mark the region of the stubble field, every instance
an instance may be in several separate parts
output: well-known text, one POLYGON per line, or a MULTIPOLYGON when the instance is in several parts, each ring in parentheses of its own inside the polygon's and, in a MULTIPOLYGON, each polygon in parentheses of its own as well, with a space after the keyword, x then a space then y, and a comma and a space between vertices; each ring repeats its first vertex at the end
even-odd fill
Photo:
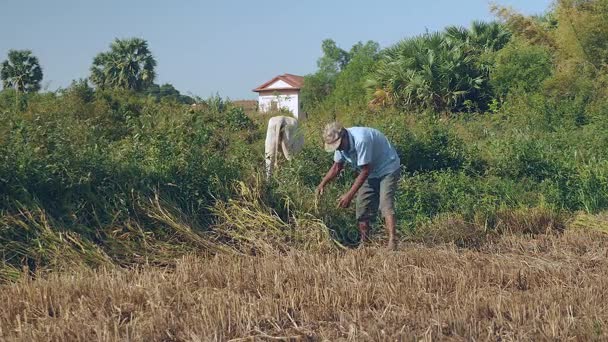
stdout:
POLYGON ((608 236, 597 231, 567 230, 561 233, 549 233, 532 236, 508 234, 484 242, 475 248, 459 248, 452 244, 429 245, 403 242, 397 252, 388 252, 376 246, 323 253, 298 251, 258 256, 220 255, 208 258, 192 256, 181 259, 171 268, 147 267, 135 269, 76 270, 44 276, 38 279, 24 279, 0 288, 0 340, 13 341, 270 341, 278 340, 313 341, 525 340, 605 340, 608 336, 608 236))

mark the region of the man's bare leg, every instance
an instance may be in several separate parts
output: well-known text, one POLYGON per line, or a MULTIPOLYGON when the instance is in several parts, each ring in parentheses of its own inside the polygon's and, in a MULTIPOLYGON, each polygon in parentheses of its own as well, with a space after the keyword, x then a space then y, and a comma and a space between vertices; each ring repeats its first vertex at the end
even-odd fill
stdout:
POLYGON ((358 226, 360 233, 360 246, 362 246, 368 242, 368 237, 370 226, 370 225, 369 221, 359 221, 358 226))

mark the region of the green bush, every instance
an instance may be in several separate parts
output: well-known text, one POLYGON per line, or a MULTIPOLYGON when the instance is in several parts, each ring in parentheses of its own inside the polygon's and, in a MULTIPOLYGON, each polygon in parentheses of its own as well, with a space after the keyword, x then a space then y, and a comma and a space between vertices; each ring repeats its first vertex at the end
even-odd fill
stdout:
POLYGON ((205 230, 212 221, 210 208, 217 199, 228 199, 232 190, 231 182, 243 177, 243 162, 261 161, 261 157, 254 158, 246 140, 259 137, 256 127, 238 111, 193 113, 177 102, 157 102, 132 92, 97 92, 92 96, 69 88, 60 94, 33 94, 27 97, 23 111, 15 112, 11 102, 0 108, 2 140, 0 151, 0 213, 7 221, 0 222, 0 241, 11 241, 11 248, 20 248, 25 255, 9 260, 15 266, 25 259, 31 267, 51 262, 33 249, 41 235, 49 237, 47 248, 54 248, 52 243, 58 243, 56 232, 67 232, 84 245, 95 244, 112 257, 128 262, 134 259, 111 247, 119 243, 113 231, 137 225, 156 238, 171 239, 166 230, 172 224, 156 222, 147 214, 155 198, 162 198, 167 210, 178 212, 185 216, 193 227, 205 230), (41 230, 22 231, 21 222, 41 226, 41 230))
POLYGON ((415 174, 403 178, 397 201, 397 212, 399 217, 403 222, 403 228, 413 230, 418 226, 427 222, 439 214, 454 213, 463 215, 465 219, 472 220, 477 217, 489 219, 499 210, 505 208, 516 208, 522 206, 535 206, 538 202, 537 196, 531 196, 530 187, 523 183, 512 180, 495 177, 480 177, 471 175, 461 171, 446 170, 415 174))
POLYGON ((539 90, 544 80, 550 77, 552 72, 552 64, 551 55, 549 49, 545 47, 537 45, 532 45, 519 39, 513 39, 504 48, 496 52, 493 57, 494 61, 490 75, 490 83, 498 97, 503 98, 511 92, 515 91, 532 92, 539 90))

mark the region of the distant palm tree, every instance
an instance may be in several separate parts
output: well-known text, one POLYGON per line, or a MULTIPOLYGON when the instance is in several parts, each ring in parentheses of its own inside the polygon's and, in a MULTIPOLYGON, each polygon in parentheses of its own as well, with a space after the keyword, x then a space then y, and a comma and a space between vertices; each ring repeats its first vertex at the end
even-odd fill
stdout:
MULTIPOLYGON (((460 44, 462 48, 477 56, 498 51, 502 49, 510 40, 512 35, 505 25, 498 22, 490 22, 474 21, 469 29, 453 26, 446 28, 445 32, 447 40, 456 45, 460 44)), ((493 66, 493 62, 489 59, 485 58, 477 58, 476 63, 477 67, 482 73, 485 80, 489 80, 491 70, 493 66)))
POLYGON ((390 105, 446 111, 463 110, 466 106, 483 107, 489 96, 486 84, 489 77, 489 68, 480 57, 484 53, 501 49, 510 40, 510 33, 499 23, 474 22, 470 29, 455 26, 447 28, 444 32, 430 33, 404 40, 384 50, 372 76, 366 83, 371 98, 370 106, 383 106, 390 105))
POLYGON ((2 80, 4 89, 12 88, 20 92, 35 92, 40 90, 40 83, 43 77, 43 73, 38 60, 37 57, 33 56, 31 50, 10 50, 8 53, 8 59, 2 62, 0 66, 0 79, 2 80))
POLYGON ((131 38, 129 39, 117 39, 111 44, 109 52, 104 52, 99 54, 94 58, 92 67, 90 80, 99 88, 115 88, 128 89, 138 91, 144 90, 154 82, 156 61, 152 55, 145 40, 138 38, 131 38))
POLYGON ((488 22, 474 21, 469 29, 461 27, 453 26, 447 27, 445 31, 446 39, 455 44, 461 43, 466 45, 480 53, 500 50, 508 43, 511 37, 511 33, 507 30, 505 26, 497 22, 488 22))
POLYGON ((459 106, 471 95, 475 93, 483 81, 479 71, 475 69, 473 56, 459 45, 451 43, 442 33, 432 33, 402 41, 384 51, 372 79, 367 82, 373 93, 372 103, 390 103, 406 107, 418 107, 441 111, 450 110, 459 106))

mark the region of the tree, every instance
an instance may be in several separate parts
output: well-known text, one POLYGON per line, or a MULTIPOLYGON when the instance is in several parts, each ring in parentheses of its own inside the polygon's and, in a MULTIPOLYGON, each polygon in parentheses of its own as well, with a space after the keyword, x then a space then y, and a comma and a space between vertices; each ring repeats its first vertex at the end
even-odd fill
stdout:
POLYGON ((463 27, 451 26, 445 30, 447 40, 454 44, 462 44, 480 53, 487 52, 497 51, 501 49, 510 41, 511 33, 507 30, 505 26, 497 22, 488 22, 474 21, 469 30, 463 27))
POLYGON ((60 92, 70 97, 75 98, 84 103, 91 103, 94 99, 95 93, 93 88, 89 84, 87 79, 81 79, 77 80, 72 80, 71 85, 67 88, 60 92))
POLYGON ((91 75, 90 79, 94 85, 102 89, 111 88, 127 89, 137 91, 142 91, 152 84, 155 78, 155 70, 156 62, 149 49, 146 41, 139 38, 132 38, 128 39, 117 39, 111 44, 109 52, 102 52, 95 57, 91 69, 91 75))
POLYGON ((528 17, 516 12, 510 8, 504 7, 497 5, 492 5, 491 9, 504 23, 512 33, 528 41, 534 45, 544 45, 554 50, 556 44, 555 40, 547 26, 548 26, 543 18, 528 17))
POLYGON ((196 101, 191 97, 186 95, 182 95, 172 84, 167 83, 162 85, 153 84, 146 88, 144 92, 145 94, 154 98, 158 101, 162 99, 170 99, 181 103, 188 104, 192 104, 196 101))
POLYGON ((346 51, 338 47, 332 39, 326 39, 322 41, 321 47, 323 54, 317 62, 318 69, 316 73, 304 76, 304 85, 301 91, 301 97, 305 107, 305 111, 311 110, 314 107, 325 100, 332 92, 335 87, 337 76, 346 67, 350 60, 350 54, 346 51))
POLYGON ((325 39, 322 43, 323 56, 318 60, 317 64, 321 72, 329 74, 336 74, 345 68, 348 63, 350 59, 349 53, 342 49, 337 46, 335 42, 331 39, 325 39))
POLYGON ((553 73, 543 84, 544 90, 557 99, 584 97, 598 100, 606 98, 606 86, 608 78, 608 25, 608 0, 556 0, 552 12, 542 17, 528 17, 509 9, 498 6, 494 6, 493 10, 505 23, 517 38, 528 42, 533 46, 543 46, 551 53, 553 66, 553 73))
POLYGON ((491 84, 496 96, 500 99, 504 99, 507 94, 515 90, 519 90, 525 93, 532 93, 538 90, 541 86, 544 80, 551 76, 553 66, 550 52, 547 47, 540 45, 534 45, 522 39, 517 38, 508 43, 507 46, 496 53, 490 79, 491 84))
POLYGON ((32 53, 30 50, 10 50, 8 53, 8 59, 3 62, 0 66, 0 79, 2 80, 4 88, 12 88, 19 92, 35 92, 40 90, 40 83, 43 77, 43 73, 38 60, 32 53))
POLYGON ((493 96, 488 83, 491 65, 485 56, 503 48, 511 38, 510 32, 500 23, 473 22, 470 29, 455 26, 446 28, 443 32, 429 33, 400 42, 381 52, 381 57, 367 83, 372 96, 371 105, 390 105, 418 109, 429 109, 437 111, 454 111, 484 109, 493 96))
POLYGON ((360 41, 352 47, 349 53, 349 61, 345 68, 338 74, 335 84, 335 88, 331 95, 335 105, 340 105, 348 107, 363 107, 367 104, 366 97, 366 92, 365 81, 369 74, 372 70, 377 60, 379 48, 379 44, 373 41, 369 41, 364 44, 360 41))
POLYGON ((405 40, 383 51, 382 56, 377 65, 375 71, 367 83, 374 95, 371 104, 392 104, 403 108, 424 109, 431 109, 437 111, 463 110, 465 103, 472 102, 476 104, 480 96, 479 92, 485 80, 476 63, 476 56, 467 49, 463 49, 461 44, 454 44, 441 33, 432 33, 405 40))

